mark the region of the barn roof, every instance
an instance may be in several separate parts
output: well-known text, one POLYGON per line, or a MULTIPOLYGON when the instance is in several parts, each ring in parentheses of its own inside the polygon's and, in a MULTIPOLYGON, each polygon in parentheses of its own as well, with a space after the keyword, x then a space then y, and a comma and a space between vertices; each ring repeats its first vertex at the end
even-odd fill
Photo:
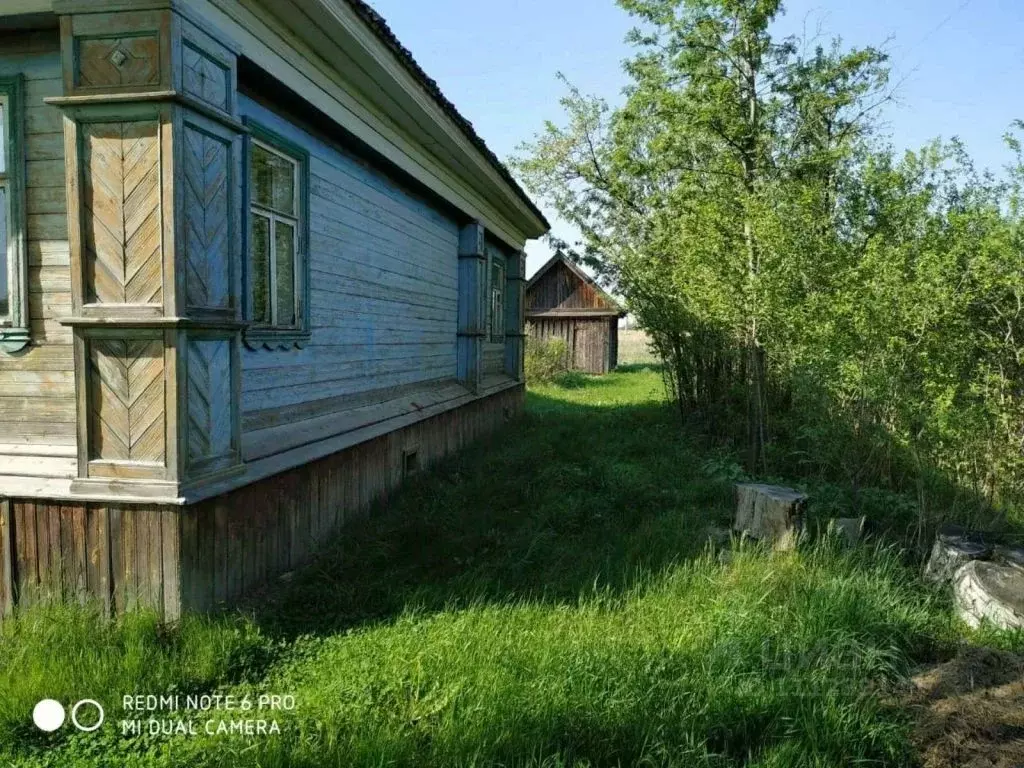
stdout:
POLYGON ((576 277, 583 283, 591 287, 604 306, 593 308, 570 308, 527 311, 528 316, 623 316, 627 313, 626 309, 600 286, 595 279, 588 274, 566 255, 560 248, 528 281, 525 289, 527 294, 542 280, 545 275, 557 265, 562 264, 576 277))

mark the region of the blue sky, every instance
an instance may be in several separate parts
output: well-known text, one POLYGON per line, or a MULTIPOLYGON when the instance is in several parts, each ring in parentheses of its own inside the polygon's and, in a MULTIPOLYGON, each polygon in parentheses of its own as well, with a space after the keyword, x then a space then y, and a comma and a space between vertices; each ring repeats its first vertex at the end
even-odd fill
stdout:
MULTIPOLYGON (((620 64, 631 52, 622 40, 633 22, 612 0, 518 0, 511 2, 468 0, 369 0, 416 58, 501 158, 507 158, 521 141, 530 139, 548 118, 559 122, 561 88, 554 75, 560 71, 583 90, 617 103, 625 81, 620 64)), ((1000 139, 1012 120, 1024 116, 1024 7, 1020 0, 790 0, 776 30, 782 35, 820 28, 825 37, 840 36, 848 46, 881 45, 889 52, 899 101, 883 113, 894 147, 914 149, 935 136, 960 136, 979 165, 999 170, 1008 158, 1000 139)), ((540 266, 550 253, 541 242, 528 243, 528 274, 540 266)), ((557 234, 571 240, 573 234, 549 212, 557 234)))

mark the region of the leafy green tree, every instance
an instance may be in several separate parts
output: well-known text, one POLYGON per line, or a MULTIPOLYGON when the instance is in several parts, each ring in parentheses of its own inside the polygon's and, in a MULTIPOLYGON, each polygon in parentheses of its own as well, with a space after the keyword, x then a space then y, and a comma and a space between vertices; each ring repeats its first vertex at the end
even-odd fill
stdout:
POLYGON ((811 475, 848 484, 856 504, 860 488, 879 485, 915 494, 922 513, 934 502, 990 510, 1024 494, 1024 166, 1019 123, 1006 139, 1016 158, 1005 183, 978 172, 955 139, 896 156, 876 135, 875 114, 889 97, 885 56, 874 48, 856 50, 772 38, 771 25, 780 12, 779 0, 618 0, 637 21, 623 104, 614 109, 568 85, 562 125, 549 122, 514 162, 526 184, 583 233, 580 257, 620 291, 654 341, 684 417, 699 416, 711 434, 745 447, 751 471, 811 475))
POLYGON ((563 128, 550 123, 516 163, 527 184, 584 233, 585 247, 595 266, 618 284, 670 363, 681 402, 711 410, 740 381, 746 393, 748 455, 751 468, 764 468, 768 425, 768 379, 766 345, 772 333, 784 333, 793 292, 822 289, 815 279, 827 266, 836 207, 851 154, 870 127, 867 118, 885 94, 884 56, 873 50, 843 52, 838 45, 802 53, 795 40, 774 41, 768 28, 780 11, 780 0, 620 0, 620 5, 641 23, 629 36, 639 52, 625 67, 631 79, 624 106, 616 110, 571 88, 562 103, 569 119, 563 128), (799 252, 782 247, 784 239, 802 239, 799 252), (794 220, 803 225, 797 235, 788 230, 794 220))

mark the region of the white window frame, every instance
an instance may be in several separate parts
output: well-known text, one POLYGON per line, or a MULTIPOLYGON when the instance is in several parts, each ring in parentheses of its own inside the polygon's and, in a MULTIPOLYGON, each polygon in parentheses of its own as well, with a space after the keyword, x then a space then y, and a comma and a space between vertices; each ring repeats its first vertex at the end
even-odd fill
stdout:
POLYGON ((23 134, 24 107, 23 80, 20 76, 0 78, 0 103, 3 107, 0 128, 0 151, 3 155, 3 170, 0 174, 0 186, 4 187, 5 213, 6 269, 8 310, 0 319, 0 349, 10 353, 19 351, 29 343, 26 229, 24 215, 25 166, 23 134))
POLYGON ((490 262, 490 269, 488 285, 491 294, 490 298, 488 331, 488 341, 492 343, 505 343, 505 300, 507 289, 507 261, 503 258, 497 258, 492 255, 490 262), (497 268, 501 270, 501 279, 499 283, 500 288, 495 288, 494 273, 497 268), (500 333, 496 332, 495 327, 496 323, 500 328, 500 333))
POLYGON ((294 204, 296 213, 293 217, 261 205, 250 195, 250 212, 252 216, 260 216, 270 221, 270 229, 268 237, 270 249, 269 255, 268 300, 270 307, 270 323, 253 323, 256 327, 270 329, 295 330, 302 326, 301 307, 300 244, 299 235, 304 211, 301 198, 302 193, 300 168, 301 161, 265 142, 254 138, 252 142, 253 147, 257 147, 288 162, 292 167, 294 204), (277 300, 278 288, 276 247, 277 243, 276 231, 278 222, 282 222, 292 227, 293 247, 292 251, 293 265, 292 269, 293 291, 293 322, 288 325, 280 324, 278 316, 279 309, 277 300))
POLYGON ((0 91, 0 188, 3 192, 4 205, 5 209, 3 218, 0 224, 0 246, 5 252, 3 253, 4 280, 6 295, 0 293, 0 301, 6 301, 8 307, 7 311, 0 315, 0 327, 6 327, 10 325, 11 304, 11 258, 8 233, 13 212, 11 204, 11 183, 8 158, 9 150, 8 144, 10 135, 9 123, 11 114, 11 98, 5 93, 0 91))
POLYGON ((309 259, 310 213, 310 153, 302 144, 279 134, 256 120, 244 116, 244 122, 249 131, 245 146, 246 230, 248 234, 245 258, 245 316, 248 323, 243 339, 249 348, 285 349, 293 345, 299 347, 310 339, 310 263, 309 259), (295 215, 289 215, 257 203, 252 186, 253 152, 256 147, 290 163, 294 173, 295 215), (294 323, 287 325, 279 325, 276 229, 281 222, 292 226, 295 238, 293 267, 294 291, 294 323), (267 299, 270 303, 270 323, 257 319, 254 306, 253 251, 254 219, 261 215, 270 223, 268 255, 268 274, 267 299))

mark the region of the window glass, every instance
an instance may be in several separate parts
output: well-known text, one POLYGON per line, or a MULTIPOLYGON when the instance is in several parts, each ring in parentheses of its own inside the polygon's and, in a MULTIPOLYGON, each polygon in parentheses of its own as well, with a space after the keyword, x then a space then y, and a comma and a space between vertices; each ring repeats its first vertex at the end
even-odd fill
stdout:
POLYGON ((10 310, 9 303, 8 276, 7 249, 7 200, 6 189, 0 184, 0 319, 8 316, 10 310))
POLYGON ((252 202, 256 205, 292 216, 296 215, 296 163, 272 151, 260 144, 254 143, 252 149, 252 202))
POLYGON ((296 168, 294 164, 283 158, 275 155, 273 165, 273 207, 280 212, 295 215, 295 174, 296 168))
POLYGON ((270 256, 271 252, 270 233, 270 218, 254 212, 252 223, 252 245, 251 249, 252 267, 251 273, 253 302, 253 321, 260 324, 267 324, 271 323, 270 302, 270 256))
POLYGON ((0 175, 6 174, 7 170, 6 156, 7 152, 7 139, 8 131, 6 123, 7 119, 7 113, 6 100, 0 97, 0 175))
POLYGON ((496 260, 492 262, 491 275, 491 342, 504 342, 504 304, 505 276, 504 264, 496 260))
POLYGON ((252 240, 250 258, 250 292, 252 304, 250 318, 255 326, 261 326, 266 330, 294 331, 303 329, 302 303, 299 299, 299 290, 304 284, 300 271, 303 265, 300 250, 300 235, 305 206, 301 201, 300 170, 304 161, 282 149, 272 140, 266 142, 254 137, 250 144, 250 203, 252 240))
POLYGON ((295 276, 294 272, 295 252, 295 227, 283 221, 276 221, 275 233, 276 273, 277 297, 277 325, 288 326, 295 324, 295 276))
POLYGON ((254 143, 252 147, 251 165, 252 169, 251 178, 252 194, 252 203, 268 208, 272 207, 273 193, 273 176, 272 161, 273 155, 263 147, 254 143))
POLYGON ((10 312, 9 283, 8 232, 8 209, 9 199, 6 155, 8 130, 6 123, 8 118, 6 99, 0 97, 0 320, 7 318, 10 312))
POLYGON ((24 199, 23 90, 23 79, 20 75, 0 77, 0 369, 3 365, 4 353, 18 351, 30 342, 30 329, 27 288, 25 279, 28 268, 24 199))

